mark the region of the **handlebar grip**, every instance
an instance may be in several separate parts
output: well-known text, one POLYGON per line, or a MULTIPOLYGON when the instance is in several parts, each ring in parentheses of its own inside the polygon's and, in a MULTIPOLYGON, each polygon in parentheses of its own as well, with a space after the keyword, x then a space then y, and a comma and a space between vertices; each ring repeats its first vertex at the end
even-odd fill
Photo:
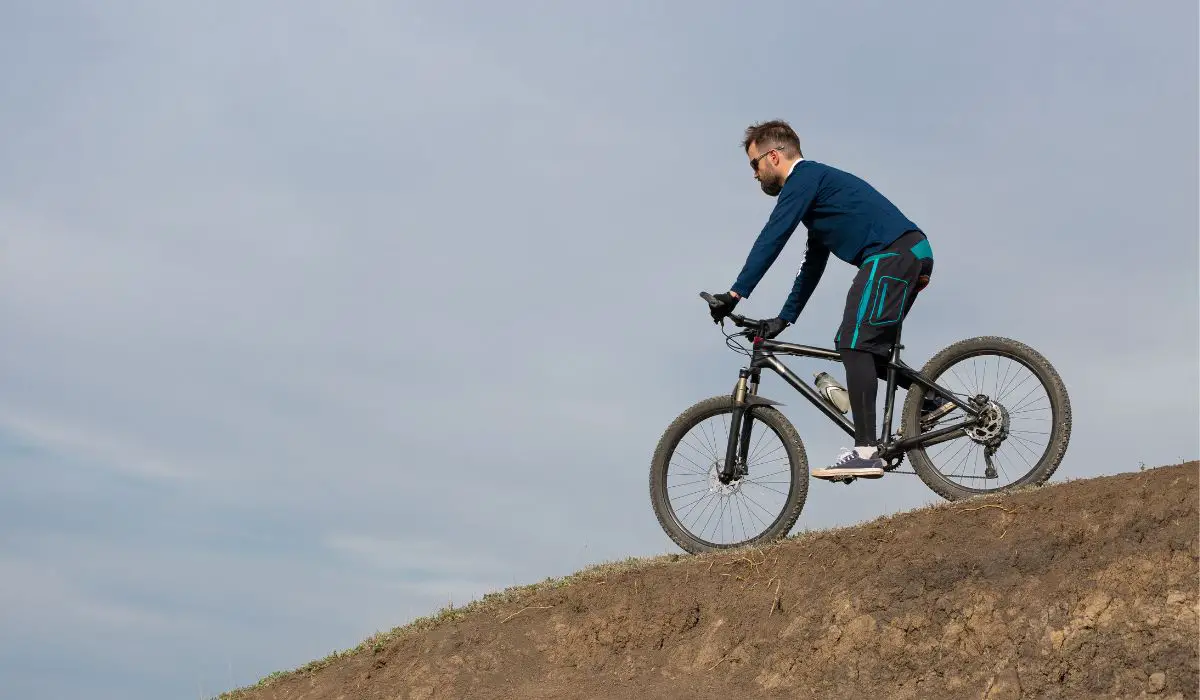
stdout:
MULTIPOLYGON (((738 314, 729 313, 727 316, 737 327, 760 326, 765 322, 746 318, 738 314)), ((713 295, 707 292, 700 292, 700 296, 712 307, 716 308, 720 304, 713 295)))

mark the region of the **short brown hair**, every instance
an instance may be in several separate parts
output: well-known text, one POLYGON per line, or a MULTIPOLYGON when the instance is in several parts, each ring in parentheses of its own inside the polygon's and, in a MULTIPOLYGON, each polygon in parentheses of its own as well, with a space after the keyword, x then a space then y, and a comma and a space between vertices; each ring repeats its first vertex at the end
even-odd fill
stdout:
POLYGON ((760 153, 769 149, 777 149, 789 156, 803 156, 798 135, 786 121, 780 120, 772 120, 748 126, 742 145, 744 150, 748 152, 749 147, 753 142, 758 144, 760 153))

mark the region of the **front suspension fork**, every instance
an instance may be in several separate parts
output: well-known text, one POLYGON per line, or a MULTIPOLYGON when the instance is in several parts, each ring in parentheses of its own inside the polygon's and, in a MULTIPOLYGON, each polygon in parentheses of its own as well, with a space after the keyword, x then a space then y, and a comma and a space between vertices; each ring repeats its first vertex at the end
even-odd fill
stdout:
POLYGON ((753 415, 752 417, 753 404, 747 403, 746 398, 757 394, 759 382, 759 374, 742 368, 739 373, 739 378, 734 390, 734 406, 731 419, 731 429, 727 443, 725 460, 720 470, 719 479, 724 484, 748 474, 747 459, 752 430, 753 415))

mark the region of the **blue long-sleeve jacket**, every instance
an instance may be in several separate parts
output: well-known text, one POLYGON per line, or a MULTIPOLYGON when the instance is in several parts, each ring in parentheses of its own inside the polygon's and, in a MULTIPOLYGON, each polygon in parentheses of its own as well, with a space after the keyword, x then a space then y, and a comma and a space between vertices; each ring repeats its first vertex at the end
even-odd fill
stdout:
POLYGON ((774 262, 799 224, 803 223, 808 232, 805 257, 779 316, 793 324, 809 299, 823 273, 830 254, 858 267, 865 258, 886 247, 906 232, 919 229, 895 205, 869 184, 857 176, 817 161, 801 160, 795 166, 779 193, 775 207, 752 247, 743 267, 731 289, 742 297, 748 297, 774 262))

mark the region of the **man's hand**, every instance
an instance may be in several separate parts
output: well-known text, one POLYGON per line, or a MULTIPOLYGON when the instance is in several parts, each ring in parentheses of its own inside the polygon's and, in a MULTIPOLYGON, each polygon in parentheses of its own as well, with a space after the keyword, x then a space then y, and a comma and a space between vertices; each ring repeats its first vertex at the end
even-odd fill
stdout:
POLYGON ((725 293, 713 295, 718 302, 718 306, 710 306, 710 313, 715 323, 720 323, 723 318, 733 311, 739 301, 739 297, 731 291, 725 293))
POLYGON ((772 340, 791 324, 784 319, 777 317, 767 321, 765 331, 765 337, 772 340))

